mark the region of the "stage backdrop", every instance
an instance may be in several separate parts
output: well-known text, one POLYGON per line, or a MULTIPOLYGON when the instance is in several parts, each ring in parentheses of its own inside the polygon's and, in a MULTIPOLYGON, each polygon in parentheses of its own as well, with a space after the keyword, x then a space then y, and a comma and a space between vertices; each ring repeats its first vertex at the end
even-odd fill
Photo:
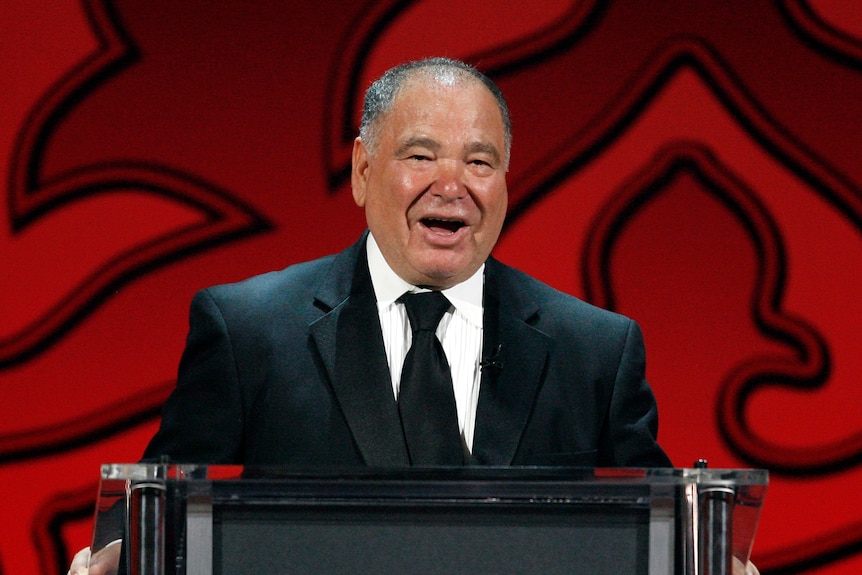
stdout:
POLYGON ((72 553, 88 543, 99 463, 136 460, 157 424, 160 406, 171 388, 186 331, 188 303, 196 290, 333 252, 353 242, 365 227, 362 212, 352 204, 347 173, 362 93, 370 79, 394 63, 435 54, 463 58, 491 75, 509 97, 514 124, 510 215, 496 255, 560 289, 638 319, 646 335, 651 379, 661 407, 661 440, 678 467, 706 457, 712 467, 768 467, 772 480, 754 553, 763 574, 851 575, 862 571, 862 400, 860 396, 862 304, 862 9, 856 0, 697 1, 497 0, 371 1, 3 0, 0 10, 0 194, 0 486, 0 573, 62 574, 72 553))

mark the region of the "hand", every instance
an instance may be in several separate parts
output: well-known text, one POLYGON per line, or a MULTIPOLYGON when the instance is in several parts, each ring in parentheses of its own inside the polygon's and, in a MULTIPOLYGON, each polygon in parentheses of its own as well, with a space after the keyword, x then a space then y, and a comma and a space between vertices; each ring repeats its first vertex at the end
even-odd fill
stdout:
POLYGON ((733 561, 733 575, 760 575, 759 571, 753 563, 749 561, 747 565, 743 566, 742 562, 734 556, 733 561))
POLYGON ((89 571, 88 567, 90 555, 90 547, 85 547, 75 554, 73 558, 67 575, 89 575, 89 571))
POLYGON ((69 570, 67 575, 115 575, 118 571, 121 549, 121 540, 117 540, 109 544, 95 554, 91 554, 91 549, 87 547, 81 550, 74 556, 69 570))

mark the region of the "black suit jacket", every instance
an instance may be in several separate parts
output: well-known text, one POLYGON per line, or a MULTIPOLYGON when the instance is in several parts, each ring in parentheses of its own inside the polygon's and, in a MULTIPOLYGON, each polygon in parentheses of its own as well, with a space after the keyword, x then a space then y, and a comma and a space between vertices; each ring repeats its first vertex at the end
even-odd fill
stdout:
MULTIPOLYGON (((179 462, 269 464, 302 466, 363 465, 387 467, 408 465, 408 457, 393 392, 366 258, 364 237, 342 253, 230 284, 199 291, 192 302, 189 333, 176 388, 165 406, 161 427, 145 451, 145 460, 166 455, 179 462)), ((473 445, 473 463, 483 465, 666 466, 671 464, 656 442, 657 414, 654 397, 644 377, 645 357, 641 332, 633 320, 595 307, 489 258, 485 273, 484 357, 494 363, 483 369, 473 445)))

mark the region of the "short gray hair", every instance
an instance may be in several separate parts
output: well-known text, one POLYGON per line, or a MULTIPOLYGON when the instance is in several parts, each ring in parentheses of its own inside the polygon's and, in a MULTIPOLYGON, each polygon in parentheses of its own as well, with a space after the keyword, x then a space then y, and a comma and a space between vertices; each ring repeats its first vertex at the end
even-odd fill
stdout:
POLYGON ((386 72, 369 87, 365 94, 359 134, 371 152, 376 148, 380 118, 390 111, 406 80, 422 73, 432 79, 439 81, 451 80, 453 76, 458 80, 478 80, 491 92, 497 103, 503 121, 505 152, 505 162, 507 166, 510 155, 512 137, 510 116, 508 106, 501 91, 492 80, 472 66, 458 60, 440 57, 413 61, 393 67, 386 72))

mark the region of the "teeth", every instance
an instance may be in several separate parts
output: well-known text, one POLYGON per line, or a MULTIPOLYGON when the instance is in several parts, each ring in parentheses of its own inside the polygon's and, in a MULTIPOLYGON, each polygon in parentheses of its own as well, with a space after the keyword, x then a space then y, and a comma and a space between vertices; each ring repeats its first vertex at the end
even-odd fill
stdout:
POLYGON ((458 219, 432 218, 424 218, 423 223, 429 227, 446 229, 451 233, 453 233, 465 225, 463 221, 458 219))
POLYGON ((431 222, 456 223, 454 224, 457 224, 462 225, 463 223, 461 220, 457 219, 434 218, 425 218, 426 221, 431 222))

